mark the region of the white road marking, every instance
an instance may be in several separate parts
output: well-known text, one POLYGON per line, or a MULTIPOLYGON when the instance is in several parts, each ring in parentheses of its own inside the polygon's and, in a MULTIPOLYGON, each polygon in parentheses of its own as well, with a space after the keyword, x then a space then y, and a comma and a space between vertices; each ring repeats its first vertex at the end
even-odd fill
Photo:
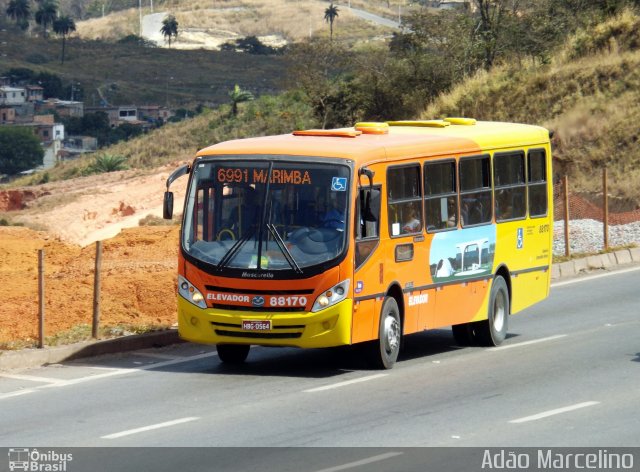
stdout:
POLYGON ((601 274, 583 277, 562 282, 551 284, 551 287, 554 288, 560 287, 577 283, 588 281, 611 276, 632 272, 640 270, 640 266, 621 270, 617 270, 601 274))
POLYGON ((148 431, 162 428, 184 423, 193 421, 199 419, 199 417, 188 417, 179 419, 165 422, 142 427, 128 430, 103 436, 100 438, 105 439, 113 439, 148 431))
POLYGON ((358 378, 333 384, 306 390, 302 391, 305 393, 310 393, 328 390, 338 388, 349 385, 357 383, 363 382, 380 378, 387 376, 389 374, 376 374, 370 376, 358 378))
POLYGON ((147 357, 160 359, 171 360, 181 358, 183 358, 183 356, 171 355, 159 353, 143 352, 135 352, 134 354, 137 356, 147 357))
POLYGON ((601 402, 595 401, 589 401, 569 406, 543 412, 533 415, 509 421, 509 423, 513 423, 515 424, 538 420, 544 418, 587 407, 596 405, 601 402))
POLYGON ((404 454, 401 452, 390 452, 388 453, 382 454, 374 456, 342 465, 324 469, 315 472, 335 472, 357 467, 385 460, 394 457, 404 454))
POLYGON ((68 380, 57 380, 56 382, 30 389, 0 394, 0 399, 21 395, 25 393, 31 393, 42 389, 51 388, 62 387, 110 377, 160 368, 181 363, 217 356, 217 352, 212 352, 188 357, 184 357, 156 363, 137 368, 99 368, 106 371, 105 373, 81 377, 68 380))
POLYGON ((568 336, 565 334, 560 334, 558 335, 554 335, 549 337, 536 339, 519 343, 510 344, 496 347, 489 348, 488 351, 494 351, 507 349, 519 347, 534 344, 550 341, 562 338, 568 336))
POLYGON ((58 379, 46 377, 33 376, 29 375, 13 374, 0 374, 0 377, 19 380, 25 380, 29 381, 45 383, 54 384, 64 381, 63 379, 58 379))
POLYGON ((2 399, 14 397, 34 392, 36 390, 26 389, 25 390, 21 390, 0 394, 0 399, 2 399))
POLYGON ((46 386, 49 387, 54 387, 78 384, 97 379, 104 378, 131 373, 154 369, 205 358, 210 357, 217 356, 217 353, 208 353, 156 363, 150 364, 143 367, 131 368, 121 368, 117 370, 109 371, 103 374, 91 375, 61 382, 57 384, 46 386))

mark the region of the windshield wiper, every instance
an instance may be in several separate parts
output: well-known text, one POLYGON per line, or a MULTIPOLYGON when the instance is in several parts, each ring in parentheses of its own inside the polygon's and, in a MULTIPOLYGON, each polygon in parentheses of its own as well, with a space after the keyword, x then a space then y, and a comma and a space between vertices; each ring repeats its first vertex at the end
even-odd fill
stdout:
POLYGON ((216 270, 220 271, 228 265, 238 252, 244 243, 245 243, 256 233, 255 226, 252 226, 242 237, 238 239, 220 261, 216 267, 216 270))
POLYGON ((266 226, 268 230, 269 230, 278 246, 281 250, 287 261, 294 271, 300 274, 304 273, 295 260, 289 249, 287 247, 284 241, 274 225, 267 222, 266 226))

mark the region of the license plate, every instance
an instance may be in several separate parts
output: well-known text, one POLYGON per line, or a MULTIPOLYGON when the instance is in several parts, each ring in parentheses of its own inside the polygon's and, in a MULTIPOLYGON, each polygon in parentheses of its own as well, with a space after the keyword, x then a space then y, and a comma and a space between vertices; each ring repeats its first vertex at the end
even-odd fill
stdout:
POLYGON ((242 329, 250 331, 266 331, 271 330, 271 320, 242 320, 242 329))

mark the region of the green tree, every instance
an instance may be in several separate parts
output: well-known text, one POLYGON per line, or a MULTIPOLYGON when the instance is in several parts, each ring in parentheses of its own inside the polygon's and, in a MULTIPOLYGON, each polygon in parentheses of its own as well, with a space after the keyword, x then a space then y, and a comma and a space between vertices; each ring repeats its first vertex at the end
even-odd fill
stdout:
POLYGON ((325 9, 324 16, 325 21, 329 23, 330 27, 330 38, 332 41, 333 33, 333 24, 335 20, 338 16, 339 10, 337 6, 335 6, 331 2, 330 6, 325 9))
POLYGON ((29 23, 28 21, 31 15, 31 12, 28 0, 10 0, 6 10, 7 15, 14 20, 16 24, 24 31, 24 30, 28 29, 29 23))
POLYGON ((337 102, 335 98, 340 95, 349 74, 353 61, 348 53, 343 47, 328 40, 313 40, 293 45, 287 56, 288 60, 287 76, 292 88, 299 89, 312 109, 322 128, 333 125, 335 112, 334 106, 337 102))
POLYGON ((53 23, 57 16, 58 8, 57 3, 53 0, 43 0, 35 14, 35 19, 37 24, 42 26, 44 38, 48 36, 47 30, 48 26, 53 23))
POLYGON ((238 112, 238 104, 244 102, 255 100, 253 95, 250 91, 243 90, 236 84, 233 90, 229 91, 229 96, 231 100, 232 104, 232 112, 233 116, 237 116, 238 112))
POLYGON ((0 128, 0 174, 14 175, 27 170, 35 168, 43 163, 44 151, 38 138, 35 136, 30 128, 19 127, 4 126, 0 128))
POLYGON ((62 37, 62 43, 61 64, 64 64, 66 36, 70 33, 76 31, 76 26, 74 20, 69 16, 59 16, 53 23, 53 27, 54 33, 62 37))
POLYGON ((33 78, 34 83, 36 83, 43 87, 43 94, 45 99, 50 98, 60 98, 64 96, 64 88, 62 83, 62 79, 57 75, 46 72, 41 72, 33 78))
POLYGON ((168 15, 163 19, 162 23, 163 25, 160 30, 166 41, 168 41, 169 47, 171 47, 171 37, 177 38, 178 32, 178 23, 174 15, 168 15))

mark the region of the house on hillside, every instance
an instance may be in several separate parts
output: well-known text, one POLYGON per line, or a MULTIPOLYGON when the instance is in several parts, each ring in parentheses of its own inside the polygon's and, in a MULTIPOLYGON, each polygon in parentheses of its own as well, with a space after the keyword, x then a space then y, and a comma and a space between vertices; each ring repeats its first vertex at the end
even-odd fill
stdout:
POLYGON ((53 141, 58 141, 61 143, 64 139, 64 125, 60 123, 55 123, 54 116, 49 114, 50 115, 36 115, 33 122, 27 125, 32 127, 36 136, 38 136, 43 144, 47 144, 53 141))
POLYGON ((46 100, 38 101, 35 106, 36 113, 42 114, 55 112, 59 117, 75 117, 82 118, 84 115, 84 102, 62 100, 55 98, 51 98, 46 100))
POLYGON ((43 99, 44 88, 40 86, 32 85, 28 85, 25 87, 26 91, 26 101, 31 102, 42 101, 43 99))
POLYGON ((157 123, 158 122, 165 123, 174 115, 169 108, 163 106, 153 105, 142 105, 137 107, 138 111, 139 119, 142 120, 149 121, 157 123))
POLYGON ((55 123, 53 115, 50 114, 46 115, 39 115, 33 116, 33 121, 29 123, 24 123, 19 126, 29 127, 40 140, 45 152, 43 165, 38 169, 48 169, 54 167, 59 158, 59 153, 62 148, 62 142, 64 139, 64 125, 60 123, 55 123))
POLYGON ((15 123, 16 119, 16 116, 15 109, 11 107, 1 106, 0 107, 0 124, 10 124, 15 123))
POLYGON ((92 113, 101 112, 107 114, 110 127, 114 128, 125 122, 133 123, 138 121, 138 110, 136 106, 111 106, 107 107, 85 107, 85 113, 92 113))
POLYGON ((21 105, 26 103, 26 89, 22 87, 0 86, 0 105, 21 105))
POLYGON ((98 147, 97 138, 90 136, 75 135, 73 136, 67 136, 63 142, 63 147, 59 153, 60 160, 72 159, 80 156, 84 154, 96 151, 98 147))

